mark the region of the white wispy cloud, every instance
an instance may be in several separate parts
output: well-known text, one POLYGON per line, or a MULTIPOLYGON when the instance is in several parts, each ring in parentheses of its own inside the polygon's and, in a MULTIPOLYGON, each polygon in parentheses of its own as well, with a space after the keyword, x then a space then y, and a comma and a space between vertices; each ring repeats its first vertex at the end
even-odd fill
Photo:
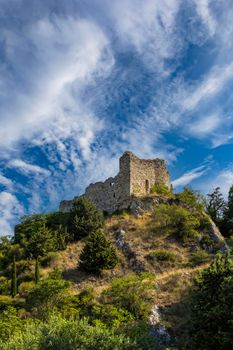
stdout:
POLYGON ((6 187, 6 188, 11 189, 13 188, 13 184, 12 180, 8 178, 1 174, 0 175, 0 184, 6 187))
POLYGON ((172 181, 172 184, 174 188, 178 187, 179 186, 186 186, 186 185, 191 183, 194 180, 198 178, 203 175, 206 171, 205 167, 204 166, 200 166, 202 167, 195 168, 185 173, 180 177, 172 181))
POLYGON ((19 217, 23 214, 23 208, 20 204, 17 198, 12 194, 6 191, 4 191, 0 193, 0 235, 7 235, 12 234, 12 224, 14 224, 19 217))
POLYGON ((37 174, 50 175, 50 173, 48 170, 41 167, 37 165, 30 164, 20 159, 12 159, 12 160, 8 162, 7 166, 11 168, 15 168, 20 171, 26 174, 34 173, 37 174))

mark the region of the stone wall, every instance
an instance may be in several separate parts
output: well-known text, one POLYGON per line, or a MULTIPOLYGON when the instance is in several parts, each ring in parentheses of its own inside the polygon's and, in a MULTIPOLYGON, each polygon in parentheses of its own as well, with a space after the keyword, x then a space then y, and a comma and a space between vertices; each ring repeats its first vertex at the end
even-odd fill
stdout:
MULTIPOLYGON (((112 177, 103 182, 98 182, 94 184, 91 184, 87 187, 83 196, 91 201, 101 210, 110 213, 123 209, 127 209, 130 205, 132 196, 145 196, 150 192, 150 188, 156 183, 160 183, 164 184, 170 188, 170 181, 168 172, 164 161, 159 159, 149 160, 143 160, 138 158, 131 152, 125 152, 121 157, 119 161, 120 165, 120 169, 119 173, 116 177, 112 177)), ((73 200, 69 201, 63 201, 60 205, 60 211, 69 211, 72 205, 73 200)))
POLYGON ((140 159, 133 154, 131 154, 130 169, 131 194, 137 196, 143 196, 150 193, 151 187, 155 184, 162 184, 166 185, 170 190, 170 186, 171 187, 169 174, 166 167, 164 160, 158 159, 150 160, 146 160, 140 159))

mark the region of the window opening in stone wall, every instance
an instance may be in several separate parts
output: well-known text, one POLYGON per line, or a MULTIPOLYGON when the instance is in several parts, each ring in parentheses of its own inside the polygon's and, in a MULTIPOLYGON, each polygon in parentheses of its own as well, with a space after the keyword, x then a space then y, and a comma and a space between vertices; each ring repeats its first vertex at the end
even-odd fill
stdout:
POLYGON ((115 198, 115 193, 113 193, 113 197, 115 198))
POLYGON ((114 186, 114 184, 116 183, 112 182, 111 181, 110 186, 114 186))
POLYGON ((146 193, 149 193, 149 180, 147 180, 145 181, 146 193))

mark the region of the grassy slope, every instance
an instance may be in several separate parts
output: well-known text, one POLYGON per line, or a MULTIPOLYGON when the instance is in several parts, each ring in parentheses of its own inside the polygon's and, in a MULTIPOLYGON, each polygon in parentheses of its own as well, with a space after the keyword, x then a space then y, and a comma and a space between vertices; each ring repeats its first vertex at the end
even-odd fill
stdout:
MULTIPOLYGON (((188 304, 185 302, 189 292, 189 288, 192 284, 195 276, 200 270, 208 266, 205 260, 194 267, 190 263, 195 247, 193 244, 184 244, 169 235, 156 233, 149 213, 146 213, 142 216, 137 218, 129 214, 114 216, 106 220, 106 236, 116 245, 114 232, 118 229, 123 229, 125 232, 125 238, 144 263, 146 270, 155 275, 156 295, 154 303, 160 307, 163 317, 164 324, 176 335, 182 335, 184 323, 188 321, 188 304), (151 264, 145 257, 151 252, 158 249, 165 250, 174 253, 177 258, 175 262, 158 262, 151 264)), ((77 268, 79 258, 84 242, 80 242, 69 245, 65 251, 59 252, 49 268, 44 269, 43 273, 46 274, 51 270, 57 267, 63 271, 64 277, 72 282, 72 292, 76 293, 85 288, 93 288, 98 295, 104 289, 110 286, 111 281, 115 278, 134 273, 130 267, 129 260, 120 249, 116 247, 120 258, 120 262, 114 270, 104 272, 99 276, 91 275, 81 271, 77 268)))

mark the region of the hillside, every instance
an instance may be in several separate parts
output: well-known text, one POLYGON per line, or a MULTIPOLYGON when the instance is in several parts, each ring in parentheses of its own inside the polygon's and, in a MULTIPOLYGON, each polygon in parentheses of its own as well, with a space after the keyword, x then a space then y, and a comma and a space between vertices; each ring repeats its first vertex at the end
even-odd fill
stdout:
MULTIPOLYGON (((170 195, 166 196, 151 195, 143 199, 137 199, 137 203, 154 202, 149 211, 144 210, 138 215, 127 212, 111 215, 103 219, 97 210, 85 200, 78 200, 75 209, 75 215, 71 221, 74 211, 69 214, 61 214, 57 213, 25 219, 16 229, 15 242, 1 242, 1 267, 0 325, 12 324, 12 316, 18 323, 15 334, 15 323, 13 323, 13 339, 3 328, 0 349, 16 349, 12 344, 22 339, 18 332, 28 337, 28 322, 36 320, 41 323, 41 329, 51 327, 56 322, 55 333, 51 345, 58 341, 62 327, 72 328, 76 322, 76 327, 81 327, 86 335, 82 346, 70 345, 69 349, 163 349, 167 347, 177 349, 189 349, 189 325, 191 314, 191 295, 196 277, 210 266, 218 252, 227 250, 222 235, 213 238, 213 222, 203 211, 203 207, 193 192, 186 190, 175 197, 170 195), (111 258, 104 268, 86 270, 83 253, 88 243, 95 242, 93 253, 86 256, 87 261, 94 259, 100 239, 105 248, 101 260, 96 260, 94 267, 108 256, 111 258), (17 286, 13 295, 12 290, 12 256, 16 260, 17 286), (99 332, 109 341, 104 345, 100 345, 99 340, 95 338, 99 332), (87 317, 93 330, 79 323, 87 317), (97 225, 102 227, 102 233, 96 236, 97 225), (88 229, 92 232, 83 236, 83 231, 88 229), (91 337, 91 347, 86 343, 89 336, 91 337), (35 283, 34 275, 38 275, 39 282, 35 283), (40 272, 35 270, 38 260, 40 272), (9 310, 9 306, 13 306, 15 311, 9 310), (114 249, 117 259, 112 256, 114 249), (72 225, 66 226, 70 219, 72 225), (56 320, 52 317, 64 317, 56 320), (89 331, 96 335, 87 335, 89 331), (31 240, 35 234, 36 240, 31 240)), ((63 349, 62 345, 54 346, 50 349, 63 349)), ((21 343, 17 349, 23 348, 21 343)), ((43 349, 51 348, 43 345, 43 349)))

